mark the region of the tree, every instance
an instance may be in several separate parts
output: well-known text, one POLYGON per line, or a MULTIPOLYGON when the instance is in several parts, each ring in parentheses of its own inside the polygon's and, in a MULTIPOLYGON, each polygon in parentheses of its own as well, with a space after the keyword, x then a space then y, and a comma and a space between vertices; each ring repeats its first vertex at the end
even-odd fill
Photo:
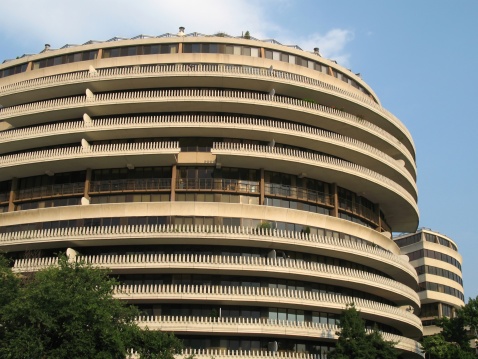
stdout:
POLYGON ((423 338, 422 343, 423 350, 429 358, 438 359, 469 359, 477 357, 469 343, 470 339, 477 337, 478 321, 478 297, 475 299, 470 299, 466 305, 456 311, 456 315, 452 318, 445 317, 435 319, 435 324, 442 329, 441 333, 423 338))
POLYGON ((1 301, 0 314, 0 357, 13 359, 20 358, 97 358, 101 359, 126 358, 131 350, 135 351, 143 358, 172 359, 174 354, 180 350, 181 345, 178 339, 171 335, 156 331, 141 330, 133 319, 139 314, 138 309, 113 298, 114 287, 117 283, 114 279, 110 278, 107 271, 94 268, 82 262, 71 262, 63 255, 59 260, 58 266, 53 266, 38 272, 27 281, 22 281, 11 272, 4 257, 0 257, 0 272, 3 280, 0 286, 1 301))
POLYGON ((360 317, 360 312, 352 304, 347 306, 340 316, 340 331, 336 332, 339 337, 334 351, 329 354, 328 359, 335 359, 396 359, 398 354, 394 347, 395 343, 384 340, 378 330, 374 329, 371 333, 366 334, 365 323, 360 317))
POLYGON ((423 349, 426 354, 426 358, 441 359, 475 359, 476 357, 471 351, 462 349, 460 346, 455 343, 447 341, 442 333, 429 336, 423 338, 422 343, 423 349))
POLYGON ((468 302, 463 308, 459 309, 457 315, 462 317, 464 322, 469 328, 471 333, 475 339, 478 338, 478 295, 475 299, 469 298, 468 302))

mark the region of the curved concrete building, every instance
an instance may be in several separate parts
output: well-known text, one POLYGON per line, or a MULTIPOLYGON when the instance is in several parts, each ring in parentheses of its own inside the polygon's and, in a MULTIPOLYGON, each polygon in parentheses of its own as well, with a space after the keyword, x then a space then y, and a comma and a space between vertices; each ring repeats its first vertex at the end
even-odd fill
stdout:
POLYGON ((415 149, 410 133, 398 119, 382 107, 376 93, 356 74, 319 54, 268 40, 217 35, 185 34, 182 28, 180 33, 153 37, 144 36, 67 46, 4 62, 0 67, 0 213, 0 248, 14 258, 16 272, 33 271, 55 262, 55 253, 62 251, 113 271, 122 284, 117 296, 138 306, 145 312, 140 321, 151 328, 174 332, 199 357, 238 355, 246 357, 267 356, 276 351, 287 357, 299 354, 323 358, 334 346, 337 319, 347 303, 355 302, 369 328, 377 325, 387 339, 396 341, 403 357, 421 358, 417 340, 422 336, 422 323, 416 315, 420 306, 417 273, 391 238, 391 232, 414 232, 418 224, 415 149))
POLYGON ((448 237, 432 230, 423 228, 413 234, 402 235, 395 238, 395 242, 401 249, 402 253, 407 255, 417 272, 419 279, 418 293, 421 301, 421 309, 419 313, 424 329, 424 336, 435 334, 442 330, 434 324, 434 319, 438 317, 453 317, 456 309, 465 305, 462 271, 462 257, 458 252, 457 244, 448 237))

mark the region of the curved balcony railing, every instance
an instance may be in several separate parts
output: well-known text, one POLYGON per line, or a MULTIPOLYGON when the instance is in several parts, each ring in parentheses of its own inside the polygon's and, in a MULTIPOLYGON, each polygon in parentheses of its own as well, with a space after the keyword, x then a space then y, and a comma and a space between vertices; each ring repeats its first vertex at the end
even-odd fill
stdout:
POLYGON ((56 184, 36 187, 24 189, 21 189, 16 192, 15 200, 23 200, 38 199, 55 197, 75 195, 83 195, 85 187, 85 182, 78 182, 76 183, 56 184))
MULTIPOLYGON (((267 183, 265 185, 265 195, 290 199, 295 199, 325 206, 332 207, 334 206, 334 200, 332 195, 321 192, 300 187, 279 184, 267 183)), ((339 197, 339 210, 347 212, 360 217, 376 225, 379 225, 379 216, 371 209, 366 207, 359 203, 354 203, 339 197)))
POLYGON ((157 191, 169 191, 171 188, 171 178, 153 178, 149 179, 125 179, 111 180, 91 181, 89 192, 90 194, 107 193, 142 192, 157 191))
POLYGON ((300 86, 307 85, 358 101, 368 106, 374 111, 385 117, 410 138, 412 137, 406 128, 395 116, 364 94, 352 92, 319 80, 301 75, 282 71, 260 68, 237 66, 220 66, 213 64, 199 64, 191 68, 188 64, 177 64, 175 65, 152 65, 128 67, 98 69, 94 75, 88 71, 82 71, 64 74, 55 75, 33 79, 11 84, 0 87, 0 95, 6 96, 24 90, 38 89, 65 84, 84 82, 89 82, 93 80, 103 80, 128 77, 157 77, 163 75, 169 76, 174 75, 195 74, 200 75, 203 73, 207 75, 216 74, 220 76, 228 76, 241 75, 255 79, 259 77, 274 79, 275 82, 294 82, 300 86))
POLYGON ((365 143, 346 136, 305 125, 274 120, 240 116, 220 115, 216 116, 198 115, 162 115, 160 116, 140 116, 120 118, 106 118, 92 121, 87 123, 82 121, 56 123, 16 129, 0 132, 0 143, 25 140, 32 138, 76 133, 81 135, 85 132, 124 129, 129 130, 141 128, 163 128, 175 126, 182 127, 200 126, 202 128, 209 128, 228 127, 232 129, 255 130, 260 130, 268 132, 275 132, 288 135, 295 135, 301 138, 308 138, 315 141, 328 142, 341 146, 345 144, 358 151, 365 152, 382 160, 406 176, 412 175, 411 179, 415 178, 414 160, 405 152, 410 166, 408 171, 393 158, 385 153, 374 147, 365 143))
MULTIPOLYGON (((339 338, 335 333, 340 330, 339 326, 319 323, 303 322, 295 322, 283 320, 266 319, 258 318, 240 318, 175 316, 143 316, 136 319, 138 325, 154 330, 170 331, 177 333, 209 333, 213 332, 216 333, 233 334, 246 332, 251 334, 262 335, 279 335, 287 337, 297 337, 313 339, 327 339, 331 340, 339 338)), ((414 340, 409 338, 393 334, 382 332, 383 338, 388 341, 392 341, 398 343, 394 346, 399 349, 414 353, 423 357, 420 344, 414 340)))
MULTIPOLYGON (((163 89, 165 90, 131 91, 104 93, 98 94, 91 97, 83 96, 77 96, 34 102, 0 109, 0 120, 6 120, 14 117, 66 109, 81 108, 88 106, 112 103, 116 104, 121 103, 126 104, 132 102, 136 103, 141 101, 152 102, 168 102, 178 100, 185 101, 199 97, 213 101, 227 102, 228 100, 253 104, 262 103, 266 105, 309 112, 328 117, 332 116, 337 120, 350 124, 368 133, 373 133, 388 143, 397 144, 401 143, 396 137, 374 124, 356 116, 336 109, 302 100, 283 96, 273 96, 263 93, 235 90, 209 89, 163 89)), ((404 145, 400 152, 410 152, 404 145)))
POLYGON ((265 183, 265 195, 272 196, 282 197, 290 199, 295 199, 303 201, 311 202, 328 206, 333 206, 334 201, 332 195, 328 194, 322 192, 301 187, 270 183, 265 183))
MULTIPOLYGON (((218 359, 323 359, 325 358, 324 354, 312 354, 304 352, 295 352, 281 351, 275 352, 264 350, 245 350, 241 349, 235 350, 222 349, 218 348, 200 349, 192 349, 185 349, 179 354, 175 355, 175 359, 181 359, 192 356, 198 359, 209 359, 213 358, 218 359)), ((420 344, 417 342, 413 343, 409 342, 404 344, 398 343, 396 347, 408 352, 412 352, 415 358, 419 359, 424 357, 424 353, 422 352, 420 344)), ((386 335, 383 332, 382 335, 386 335)))
POLYGON ((392 321, 401 323, 405 322, 419 331, 417 336, 421 335, 422 326, 420 318, 410 312, 385 304, 364 299, 334 294, 295 290, 263 287, 245 287, 198 285, 185 285, 168 284, 164 285, 119 285, 115 291, 115 296, 121 299, 133 300, 138 299, 189 300, 199 299, 203 301, 206 295, 208 300, 233 301, 251 302, 280 303, 284 305, 290 305, 317 308, 322 307, 326 308, 343 309, 348 304, 353 303, 364 314, 385 317, 392 321))
POLYGON ((378 224, 379 222, 379 215, 371 209, 359 203, 354 202, 350 200, 345 199, 339 196, 338 204, 339 204, 338 208, 342 211, 353 214, 368 220, 373 223, 378 224))
MULTIPOLYGON (((100 156, 99 157, 123 154, 128 155, 165 153, 170 154, 177 154, 180 150, 178 146, 178 142, 173 141, 171 142, 153 142, 131 143, 100 145, 92 145, 87 148, 79 147, 72 147, 35 151, 3 156, 0 156, 0 168, 38 162, 100 156)), ((368 177, 374 181, 378 180, 387 187, 402 195, 409 203, 416 207, 416 183, 410 183, 411 189, 411 193, 394 181, 376 172, 364 167, 354 164, 350 162, 319 154, 298 150, 258 145, 254 145, 231 143, 215 142, 213 145, 212 154, 217 154, 235 152, 241 154, 249 153, 255 155, 259 154, 262 155, 266 154, 283 158, 288 157, 296 162, 306 162, 311 163, 315 166, 322 164, 328 166, 332 165, 340 170, 353 171, 360 177, 364 178, 368 177)))
POLYGON ((256 156, 262 156, 266 154, 270 156, 287 157, 296 162, 309 162, 319 165, 321 163, 327 166, 335 166, 343 170, 352 171, 357 173, 359 177, 365 178, 367 177, 380 182, 399 193, 412 204, 416 207, 416 200, 417 194, 416 189, 416 185, 411 183, 413 191, 409 192, 403 187, 394 181, 374 171, 347 161, 320 154, 293 149, 267 146, 261 145, 234 143, 214 142, 212 152, 214 154, 225 154, 229 153, 248 154, 256 156))
POLYGON ((52 161, 66 159, 82 158, 101 157, 124 154, 127 155, 170 153, 176 154, 180 152, 178 141, 170 141, 168 142, 157 142, 129 143, 115 144, 93 145, 88 148, 84 148, 80 146, 74 147, 52 149, 28 152, 2 156, 0 156, 0 168, 38 162, 52 161))
MULTIPOLYGON (((400 300, 419 305, 418 294, 411 288, 397 281, 374 274, 353 269, 323 264, 322 263, 297 261, 291 259, 255 257, 238 257, 217 255, 195 254, 164 254, 156 253, 154 254, 112 255, 99 255, 79 256, 78 259, 95 266, 105 267, 114 270, 125 270, 135 268, 152 268, 159 269, 184 268, 210 270, 208 269, 236 270, 240 269, 244 274, 252 270, 257 276, 259 272, 266 273, 282 272, 294 276, 319 279, 326 278, 330 281, 348 283, 352 286, 357 282, 364 288, 372 288, 379 289, 383 295, 388 292, 394 296, 398 296, 400 300)), ((58 258, 52 258, 29 259, 20 259, 15 261, 13 269, 18 272, 25 272, 36 271, 47 266, 57 264, 58 258)))
POLYGON ((230 179, 212 178, 179 178, 176 183, 176 189, 180 191, 182 190, 189 191, 187 190, 200 191, 213 191, 241 193, 254 193, 259 194, 259 181, 251 181, 230 179))
POLYGON ((53 242, 57 241, 98 239, 123 238, 146 238, 150 239, 157 238, 193 238, 201 241, 204 236, 211 238, 239 239, 247 240, 309 247, 333 251, 344 251, 358 257, 364 257, 368 259, 386 263, 391 266, 400 269, 403 277, 405 273, 412 278, 414 283, 418 283, 418 277, 415 270, 408 261, 399 256, 375 246, 357 242, 349 239, 342 239, 284 230, 230 226, 188 225, 125 225, 123 226, 110 226, 50 229, 5 233, 0 233, 0 245, 25 244, 40 242, 44 241, 53 242))

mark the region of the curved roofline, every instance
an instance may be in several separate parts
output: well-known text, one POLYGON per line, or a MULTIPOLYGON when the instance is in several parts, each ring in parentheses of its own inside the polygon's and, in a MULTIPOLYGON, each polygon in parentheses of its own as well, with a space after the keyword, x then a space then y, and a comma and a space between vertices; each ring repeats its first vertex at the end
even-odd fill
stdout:
POLYGON ((212 38, 222 38, 262 42, 272 45, 277 45, 283 47, 287 47, 289 51, 292 50, 297 50, 306 56, 317 56, 329 66, 337 69, 351 77, 365 87, 378 103, 380 104, 378 97, 374 92, 362 79, 360 73, 353 73, 351 69, 346 68, 338 64, 336 60, 324 58, 316 47, 317 51, 306 51, 297 45, 291 44, 289 45, 280 43, 280 42, 274 39, 260 39, 250 36, 246 38, 244 34, 240 36, 234 36, 221 32, 209 35, 196 32, 186 34, 180 34, 166 33, 158 36, 141 34, 130 38, 120 37, 116 36, 107 40, 89 40, 82 44, 66 44, 59 48, 55 49, 51 48, 49 44, 45 44, 45 48, 37 54, 24 54, 14 59, 6 59, 0 64, 0 68, 7 63, 9 68, 13 61, 15 64, 23 62, 22 59, 30 61, 30 57, 38 55, 44 55, 49 53, 67 49, 80 50, 82 46, 93 45, 99 45, 107 43, 112 43, 126 41, 145 39, 178 38, 179 42, 184 42, 180 39, 191 38, 197 38, 201 37, 212 38))

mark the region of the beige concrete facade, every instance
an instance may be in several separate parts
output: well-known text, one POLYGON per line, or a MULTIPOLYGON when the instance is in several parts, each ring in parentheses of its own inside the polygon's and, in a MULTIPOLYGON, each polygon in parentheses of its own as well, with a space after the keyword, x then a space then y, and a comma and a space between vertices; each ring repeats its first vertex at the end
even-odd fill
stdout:
MULTIPOLYGON (((358 75, 319 55, 273 42, 223 36, 192 34, 89 43, 17 58, 0 64, 0 192, 0 247, 14 259, 15 272, 32 272, 56 263, 54 254, 63 250, 96 266, 110 268, 122 284, 117 290, 118 298, 138 305, 145 315, 138 321, 154 329, 174 331, 196 356, 255 358, 278 350, 283 357, 324 359, 335 344, 338 316, 348 303, 355 303, 370 329, 376 324, 388 340, 396 341, 404 358, 422 358, 417 341, 424 331, 418 314, 423 298, 415 290, 421 278, 391 237, 393 232, 414 232, 418 224, 415 149, 410 133, 395 116, 382 107, 376 94, 358 75)), ((439 283, 462 290, 448 279, 439 283)), ((446 269, 461 275, 449 262, 446 269)))
POLYGON ((442 317, 454 317, 455 310, 465 305, 462 271, 462 257, 458 252, 457 244, 447 236, 428 229, 421 229, 415 233, 396 237, 395 241, 400 247, 401 252, 410 258, 410 264, 415 267, 418 275, 419 287, 418 293, 422 307, 419 314, 423 324, 423 336, 437 334, 441 329, 434 324, 434 319, 442 317))

